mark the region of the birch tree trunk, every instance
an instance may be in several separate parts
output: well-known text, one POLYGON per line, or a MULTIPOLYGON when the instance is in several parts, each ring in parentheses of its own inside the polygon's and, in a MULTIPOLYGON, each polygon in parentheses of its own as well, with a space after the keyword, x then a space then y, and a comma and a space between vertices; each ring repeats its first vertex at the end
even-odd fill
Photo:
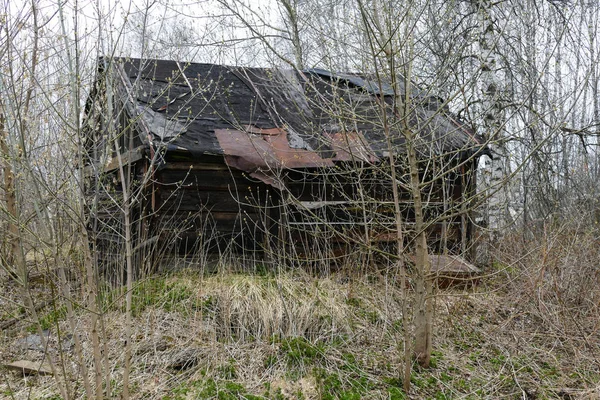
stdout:
POLYGON ((494 5, 491 0, 479 0, 472 2, 476 9, 480 29, 479 36, 480 80, 480 90, 484 135, 488 141, 493 157, 484 174, 486 182, 484 183, 488 198, 487 214, 488 224, 493 239, 497 239, 506 221, 507 197, 504 182, 506 175, 506 153, 505 138, 503 132, 504 125, 502 107, 500 100, 501 89, 502 85, 498 75, 499 73, 497 48, 498 34, 494 5))

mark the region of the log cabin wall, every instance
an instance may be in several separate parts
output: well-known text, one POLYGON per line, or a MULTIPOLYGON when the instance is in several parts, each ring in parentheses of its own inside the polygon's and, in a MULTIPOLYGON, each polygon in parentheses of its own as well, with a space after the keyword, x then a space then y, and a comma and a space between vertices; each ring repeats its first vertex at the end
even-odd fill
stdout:
MULTIPOLYGON (((391 132, 391 145, 381 127, 379 100, 392 101, 384 86, 377 89, 365 74, 336 74, 317 69, 302 72, 196 64, 181 64, 170 60, 111 60, 110 73, 101 78, 86 106, 87 139, 90 156, 88 167, 100 172, 95 183, 88 185, 90 195, 106 206, 92 208, 99 252, 118 255, 118 241, 122 234, 119 203, 120 180, 115 159, 117 145, 124 163, 132 166, 130 182, 141 191, 136 198, 135 221, 136 256, 140 264, 151 264, 154 255, 170 253, 188 254, 200 251, 221 253, 266 254, 276 257, 316 251, 315 260, 330 251, 387 246, 396 238, 390 175, 385 165, 390 150, 397 157, 400 176, 401 209, 407 247, 412 244, 414 212, 402 159, 406 144, 402 132, 391 132)), ((482 153, 482 142, 468 126, 458 121, 439 101, 416 90, 410 123, 419 134, 418 149, 422 164, 423 195, 431 252, 466 255, 474 232, 470 212, 475 183, 476 155, 482 153)))
POLYGON ((209 159, 199 162, 195 160, 191 162, 169 162, 155 172, 155 203, 152 221, 162 241, 172 242, 172 249, 179 254, 183 254, 201 251, 224 253, 231 251, 235 253, 262 251, 268 236, 266 232, 272 231, 277 212, 278 193, 271 187, 256 179, 251 178, 241 171, 232 170, 215 156, 217 160, 209 159))
MULTIPOLYGON (((281 176, 285 187, 283 191, 226 165, 221 157, 205 157, 204 159, 166 160, 149 179, 132 214, 136 262, 141 274, 155 269, 157 259, 165 255, 229 254, 247 258, 297 262, 301 264, 310 261, 338 263, 349 258, 364 257, 375 249, 391 252, 396 238, 393 201, 384 166, 348 165, 344 168, 284 171, 281 176)), ((434 253, 468 255, 473 230, 468 199, 474 193, 474 171, 467 165, 448 174, 424 187, 425 217, 430 223, 428 228, 430 250, 434 253)), ((123 219, 118 204, 122 197, 119 173, 115 170, 102 177, 104 190, 95 189, 100 194, 94 222, 95 245, 106 274, 117 280, 124 277, 123 219)), ((409 191, 401 190, 401 210, 405 231, 405 246, 410 250, 414 212, 409 191)), ((149 158, 132 163, 132 182, 142 182, 150 166, 149 158)))
MULTIPOLYGON (((282 175, 283 191, 226 165, 220 157, 207 157, 203 160, 168 161, 155 172, 153 189, 146 194, 147 207, 155 236, 159 237, 163 247, 180 254, 188 254, 199 251, 223 254, 227 252, 262 255, 279 254, 301 254, 309 258, 321 257, 327 251, 336 252, 351 246, 366 247, 395 241, 395 218, 390 186, 385 184, 385 172, 382 167, 366 166, 329 170, 319 169, 286 171, 282 175), (318 255, 308 254, 313 249, 318 255)), ((464 254, 472 233, 472 224, 467 200, 474 184, 469 167, 457 168, 468 173, 449 173, 427 186, 424 191, 425 215, 430 224, 428 228, 431 251, 441 253, 464 254)), ((414 214, 410 192, 401 191, 401 207, 403 224, 407 226, 406 245, 410 247, 414 214)))
MULTIPOLYGON (((201 253, 230 254, 254 257, 301 260, 336 260, 374 248, 389 248, 396 239, 393 199, 385 165, 345 164, 333 169, 283 170, 280 177, 285 187, 283 191, 226 165, 221 156, 183 159, 171 156, 156 166, 152 176, 146 176, 151 162, 148 155, 132 163, 131 189, 136 190, 135 182, 146 182, 139 201, 133 211, 136 264, 144 270, 152 270, 157 257, 166 254, 188 255, 201 253)), ((450 171, 423 188, 426 220, 430 222, 428 229, 430 250, 435 253, 468 254, 473 230, 469 200, 474 192, 474 171, 471 164, 449 165, 450 171)), ((94 231, 98 253, 110 276, 122 276, 123 254, 123 218, 119 208, 122 195, 118 169, 102 175, 102 186, 89 187, 89 194, 99 194, 94 231)), ((407 249, 411 248, 411 239, 415 232, 411 231, 414 215, 410 193, 401 189, 401 209, 407 249)), ((422 180, 427 181, 433 177, 423 175, 422 180)))
MULTIPOLYGON (((361 166, 330 171, 288 172, 286 183, 290 193, 297 201, 287 208, 288 229, 292 232, 291 237, 302 243, 310 243, 319 237, 346 249, 349 243, 367 250, 369 246, 386 245, 396 240, 394 206, 391 187, 385 166, 361 166)), ((444 167, 451 171, 423 186, 424 215, 428 226, 430 252, 468 255, 470 249, 473 230, 472 210, 475 181, 473 162, 462 166, 450 163, 444 167)), ((400 201, 401 217, 406 230, 404 236, 406 241, 405 246, 410 249, 413 235, 414 209, 410 192, 400 187, 400 201)), ((432 177, 421 176, 425 182, 432 177)))

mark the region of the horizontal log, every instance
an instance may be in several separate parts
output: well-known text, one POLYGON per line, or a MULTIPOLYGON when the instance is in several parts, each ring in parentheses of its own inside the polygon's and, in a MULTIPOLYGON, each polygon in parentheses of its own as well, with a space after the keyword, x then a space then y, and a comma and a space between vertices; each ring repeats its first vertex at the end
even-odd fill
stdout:
POLYGON ((125 166, 136 162, 140 160, 144 157, 145 149, 145 144, 130 151, 128 151, 120 155, 120 161, 118 157, 114 157, 105 164, 99 164, 99 163, 86 166, 84 169, 84 177, 91 177, 95 175, 113 171, 121 166, 125 166))
POLYGON ((177 162, 173 161, 167 163, 163 168, 163 170, 178 170, 194 172, 199 171, 226 171, 232 173, 227 165, 223 163, 222 164, 214 163, 200 163, 191 161, 189 162, 177 162))

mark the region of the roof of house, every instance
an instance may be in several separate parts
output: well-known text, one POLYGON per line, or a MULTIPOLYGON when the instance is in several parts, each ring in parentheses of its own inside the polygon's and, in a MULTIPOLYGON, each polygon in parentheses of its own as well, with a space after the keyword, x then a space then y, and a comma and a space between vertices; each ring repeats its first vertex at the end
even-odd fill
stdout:
MULTIPOLYGON (((462 157, 484 151, 483 141, 470 128, 453 116, 438 98, 428 95, 416 88, 412 88, 409 111, 405 120, 393 114, 391 105, 395 99, 393 86, 361 74, 335 73, 319 69, 300 71, 276 69, 234 67, 219 65, 157 60, 104 58, 103 71, 112 71, 119 96, 144 143, 164 144, 168 151, 180 151, 197 157, 204 155, 223 155, 230 166, 247 171, 267 167, 301 168, 333 165, 337 161, 360 160, 374 162, 391 150, 398 153, 404 151, 406 140, 403 130, 409 129, 422 156, 448 154, 462 157), (386 103, 387 126, 384 122, 382 101, 386 103)), ((399 91, 404 94, 404 88, 399 84, 399 91)))

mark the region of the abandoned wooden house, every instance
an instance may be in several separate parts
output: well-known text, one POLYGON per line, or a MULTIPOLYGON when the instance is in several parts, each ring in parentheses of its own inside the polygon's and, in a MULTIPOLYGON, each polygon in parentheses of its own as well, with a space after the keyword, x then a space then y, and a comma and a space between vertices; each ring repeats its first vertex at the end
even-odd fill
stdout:
POLYGON ((402 79, 394 88, 390 83, 365 74, 335 73, 317 69, 302 71, 240 67, 158 60, 101 58, 96 81, 87 103, 84 129, 87 158, 85 171, 91 218, 89 225, 100 257, 105 257, 123 243, 126 211, 138 261, 153 253, 204 251, 210 252, 259 253, 281 257, 285 254, 323 259, 354 250, 363 255, 366 249, 383 249, 396 241, 396 221, 390 167, 392 159, 397 169, 396 182, 407 249, 411 247, 411 224, 415 217, 405 156, 408 145, 417 149, 420 165, 424 209, 431 252, 468 256, 473 234, 471 215, 477 159, 485 150, 483 142, 466 124, 459 122, 440 99, 413 86, 407 100, 402 79), (412 132, 411 143, 407 143, 406 128, 412 132), (392 108, 397 101, 402 101, 401 108, 392 108))

